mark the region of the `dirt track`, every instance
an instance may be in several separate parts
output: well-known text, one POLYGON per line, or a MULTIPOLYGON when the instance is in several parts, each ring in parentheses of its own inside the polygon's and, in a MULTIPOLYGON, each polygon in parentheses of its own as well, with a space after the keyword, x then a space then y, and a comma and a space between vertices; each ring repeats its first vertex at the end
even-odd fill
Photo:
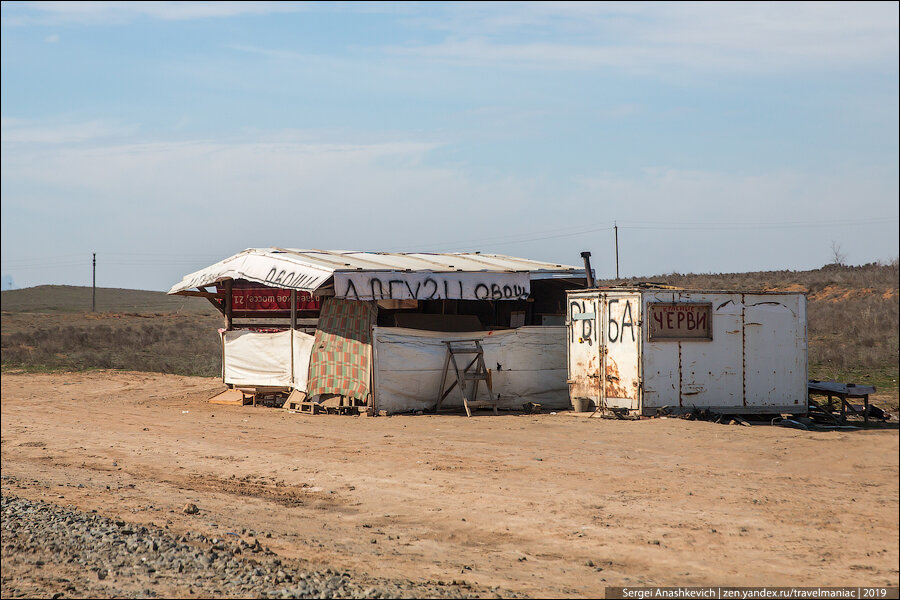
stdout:
POLYGON ((307 417, 272 409, 210 405, 203 400, 221 386, 216 380, 128 372, 2 376, 2 472, 19 483, 3 493, 68 505, 131 522, 211 534, 252 529, 263 535, 273 552, 330 567, 412 580, 463 580, 537 596, 600 596, 607 585, 898 585, 898 430, 818 433, 768 427, 748 428, 669 419, 627 422, 544 415, 487 416, 307 417), (181 510, 190 501, 201 509, 197 516, 181 510))

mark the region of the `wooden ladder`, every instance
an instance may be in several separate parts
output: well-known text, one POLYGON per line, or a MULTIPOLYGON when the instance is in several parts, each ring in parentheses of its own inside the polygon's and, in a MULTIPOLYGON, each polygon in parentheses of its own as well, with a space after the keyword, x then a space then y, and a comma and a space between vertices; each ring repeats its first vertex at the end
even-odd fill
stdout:
POLYGON ((455 387, 459 387, 467 416, 472 417, 472 409, 485 408, 491 408, 494 414, 498 415, 497 402, 493 399, 491 375, 485 366, 483 349, 481 345, 481 339, 461 339, 459 340, 442 340, 448 349, 441 381, 435 411, 441 411, 443 401, 455 387), (488 395, 488 400, 477 401, 478 385, 480 381, 484 381, 488 395), (457 355, 467 355, 472 353, 474 357, 462 370, 456 360, 457 355), (451 362, 457 379, 445 390, 451 362), (472 382, 471 400, 466 392, 466 382, 472 382))

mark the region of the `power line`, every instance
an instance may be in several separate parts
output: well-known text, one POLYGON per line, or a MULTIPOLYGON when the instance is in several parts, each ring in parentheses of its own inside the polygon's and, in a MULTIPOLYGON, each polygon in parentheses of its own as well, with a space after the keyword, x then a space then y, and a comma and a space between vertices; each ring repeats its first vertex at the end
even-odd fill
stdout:
POLYGON ((65 267, 72 267, 83 266, 85 265, 84 261, 77 261, 79 262, 63 263, 51 263, 31 265, 4 265, 4 269, 16 270, 47 269, 65 267))
MULTIPOLYGON (((570 235, 577 235, 584 229, 584 225, 578 226, 570 226, 562 228, 547 229, 536 232, 530 232, 514 234, 496 235, 489 237, 478 238, 449 243, 448 242, 436 243, 435 242, 415 245, 416 249, 435 249, 435 251, 442 251, 448 248, 466 245, 480 245, 484 243, 490 244, 503 243, 518 243, 519 238, 537 233, 569 232, 561 234, 561 236, 570 235)), ((593 224, 587 232, 599 231, 604 228, 597 228, 597 224, 593 224)), ((606 229, 611 229, 610 225, 606 224, 606 229)), ((523 241, 531 241, 530 237, 529 239, 523 241)), ((407 244, 408 247, 414 244, 407 244)))
MULTIPOLYGON (((846 219, 823 221, 785 221, 745 222, 741 221, 719 222, 684 222, 662 221, 618 221, 618 227, 622 229, 698 229, 764 229, 811 228, 833 226, 852 226, 881 224, 887 222, 897 222, 897 218, 870 217, 863 219, 846 219)), ((477 238, 452 242, 418 244, 417 249, 439 251, 451 251, 457 248, 474 245, 481 247, 489 247, 522 243, 607 231, 613 231, 615 224, 607 222, 579 226, 535 231, 517 234, 509 234, 487 238, 477 238)))
POLYGON ((759 223, 678 223, 651 225, 620 225, 619 227, 624 229, 645 230, 708 230, 769 229, 798 229, 840 226, 845 227, 883 224, 890 222, 897 222, 897 218, 891 219, 846 220, 826 222, 781 222, 759 223))
MULTIPOLYGON (((601 227, 560 234, 526 238, 512 241, 502 242, 494 242, 480 245, 483 247, 489 247, 505 245, 511 245, 549 239, 554 239, 568 237, 573 237, 603 231, 612 231, 614 227, 601 227)), ((454 248, 449 246, 438 251, 450 251, 454 248)))
MULTIPOLYGON (((743 222, 696 222, 632 221, 633 225, 622 225, 623 221, 618 224, 618 229, 647 230, 711 230, 770 229, 791 229, 814 228, 837 226, 854 226, 875 225, 898 222, 897 218, 881 218, 875 217, 865 219, 822 221, 818 222, 810 221, 800 221, 790 222, 778 221, 747 223, 743 222)), ((565 237, 570 237, 603 231, 613 231, 615 226, 609 226, 604 224, 604 226, 578 230, 556 235, 525 237, 508 241, 494 240, 482 245, 484 247, 490 247, 523 243, 565 237)), ((464 243, 448 243, 439 245, 445 252, 462 245, 464 243)))
MULTIPOLYGON (((603 222, 577 226, 537 230, 450 242, 433 242, 419 245, 416 249, 446 252, 473 246, 490 248, 553 239, 582 236, 588 234, 621 229, 640 231, 689 231, 813 229, 827 227, 856 227, 898 223, 898 217, 871 216, 858 219, 843 219, 788 221, 781 220, 752 222, 741 221, 705 222, 650 220, 619 221, 615 223, 603 222)), ((104 254, 112 259, 101 261, 103 265, 119 267, 174 266, 193 266, 222 258, 214 254, 155 253, 149 252, 120 252, 112 251, 104 254)), ((59 254, 38 257, 34 256, 3 261, 3 268, 10 270, 40 270, 83 266, 84 262, 74 254, 59 254)))

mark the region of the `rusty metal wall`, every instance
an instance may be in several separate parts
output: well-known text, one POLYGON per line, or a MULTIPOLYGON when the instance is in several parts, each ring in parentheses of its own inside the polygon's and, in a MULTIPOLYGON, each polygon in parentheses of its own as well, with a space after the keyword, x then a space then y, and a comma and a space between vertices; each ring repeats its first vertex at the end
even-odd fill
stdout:
POLYGON ((640 406, 640 349, 642 341, 640 321, 641 309, 640 295, 635 293, 611 293, 582 292, 569 294, 567 323, 568 377, 571 398, 580 397, 589 398, 594 406, 637 410, 640 406))
POLYGON ((743 407, 742 329, 741 325, 742 313, 740 294, 667 292, 663 293, 654 292, 644 294, 644 303, 657 302, 712 302, 712 340, 664 341, 646 342, 644 350, 644 413, 652 414, 659 407, 687 410, 701 408, 743 407))
POLYGON ((601 317, 600 312, 602 305, 599 294, 593 293, 569 293, 567 300, 567 354, 569 395, 571 399, 582 397, 590 399, 596 407, 601 403, 600 377, 602 349, 600 348, 601 340, 601 317))
POLYGON ((643 302, 710 302, 712 306, 712 340, 669 341, 645 342, 643 353, 644 378, 642 412, 651 415, 661 406, 683 411, 701 408, 739 413, 806 413, 807 360, 806 297, 802 294, 758 294, 676 291, 672 292, 644 292, 643 302))
POLYGON ((640 407, 641 388, 640 384, 642 339, 641 330, 641 299, 639 294, 614 292, 606 294, 603 300, 603 310, 604 316, 602 341, 605 348, 603 364, 603 396, 606 406, 614 408, 625 408, 637 411, 640 407))
POLYGON ((781 412, 806 412, 808 394, 806 308, 806 296, 802 294, 789 295, 745 294, 743 299, 744 309, 745 403, 750 408, 757 406, 770 407, 787 405, 788 409, 781 412))
POLYGON ((596 405, 629 408, 650 416, 665 407, 674 412, 684 412, 699 408, 738 413, 806 413, 807 359, 807 327, 806 298, 804 294, 642 290, 613 291, 612 290, 569 293, 568 336, 568 381, 571 395, 591 398, 596 405), (708 303, 712 305, 712 339, 649 340, 649 324, 641 318, 650 314, 647 305, 652 302, 708 303), (584 313, 593 314, 591 319, 584 319, 584 313))

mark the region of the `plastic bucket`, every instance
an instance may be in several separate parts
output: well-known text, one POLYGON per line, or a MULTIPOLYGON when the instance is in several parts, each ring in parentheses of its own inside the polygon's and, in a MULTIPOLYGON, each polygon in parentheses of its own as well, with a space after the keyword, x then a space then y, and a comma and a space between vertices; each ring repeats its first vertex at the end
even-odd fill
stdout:
POLYGON ((572 399, 572 404, 575 412, 583 413, 588 411, 591 404, 590 398, 580 397, 576 397, 572 399))

